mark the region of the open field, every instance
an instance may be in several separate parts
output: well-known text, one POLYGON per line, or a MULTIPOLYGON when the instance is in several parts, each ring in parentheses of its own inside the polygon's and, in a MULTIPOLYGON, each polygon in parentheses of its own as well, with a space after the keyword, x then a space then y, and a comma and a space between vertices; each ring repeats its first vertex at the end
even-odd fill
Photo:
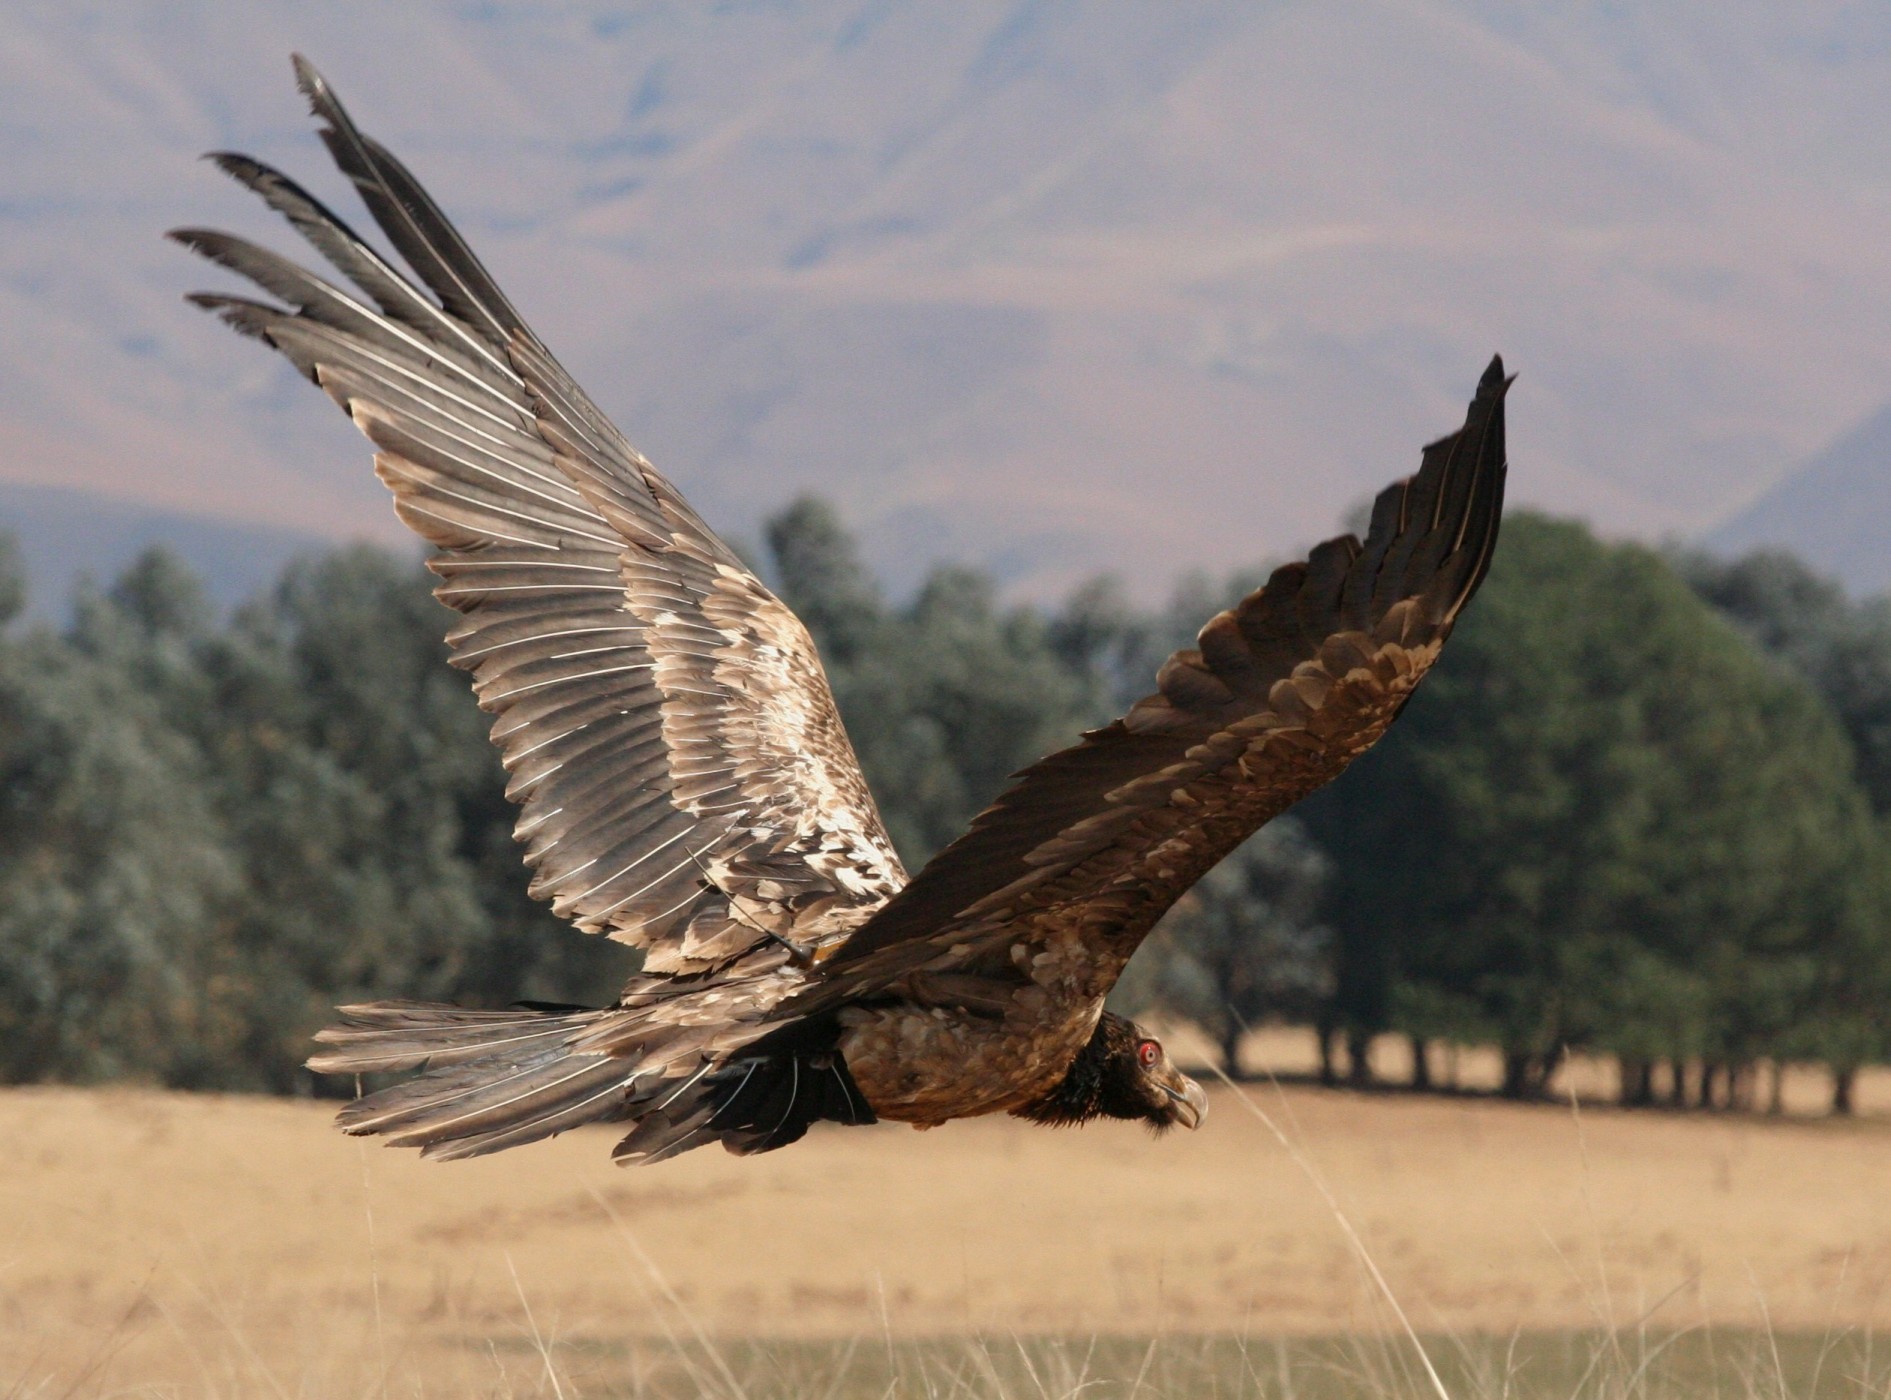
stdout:
MULTIPOLYGON (((333 1134, 327 1104, 130 1091, 16 1090, 0 1094, 0 1395, 110 1394, 159 1382, 191 1394, 536 1393, 548 1377, 536 1337, 550 1346, 568 1393, 616 1393, 700 1328, 732 1366, 770 1338, 769 1366, 799 1355, 816 1372, 840 1354, 823 1340, 865 1336, 871 1357, 848 1363, 869 1394, 891 1368, 931 1355, 908 1338, 1099 1337, 1106 1357, 1149 1338, 1207 1338, 1200 1365, 1276 1371, 1271 1339, 1396 1331, 1310 1177, 1232 1091, 1218 1090, 1204 1131, 1157 1140, 1122 1124, 1059 1133, 991 1119, 920 1134, 898 1127, 818 1133, 790 1150, 746 1162, 709 1150, 654 1169, 613 1168, 608 1132, 588 1131, 476 1163, 432 1164, 333 1134), (1225 1349, 1250 1338, 1260 1360, 1225 1349)), ((1891 1316, 1891 1123, 1617 1112, 1262 1086, 1248 1091, 1317 1167, 1420 1331, 1464 1337, 1614 1328, 1618 1339, 1701 1325, 1774 1331, 1793 1350, 1837 1328, 1863 1337, 1891 1316)), ((1403 1344, 1374 1341, 1366 1351, 1409 1380, 1403 1344)), ((1562 1346, 1578 1371, 1586 1343, 1530 1337, 1523 1349, 1562 1346)), ((1049 1369, 1076 1367, 1089 1343, 1041 1358, 1049 1369)), ((690 1386, 731 1388, 718 1370, 690 1386)))

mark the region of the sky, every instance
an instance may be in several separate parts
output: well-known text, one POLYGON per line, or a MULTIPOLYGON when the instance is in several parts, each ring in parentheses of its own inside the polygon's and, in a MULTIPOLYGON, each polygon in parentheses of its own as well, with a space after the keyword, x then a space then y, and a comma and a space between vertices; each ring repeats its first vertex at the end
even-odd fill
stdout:
POLYGON ((0 506, 85 565, 94 502, 101 562, 132 511, 280 540, 401 537, 352 427, 286 366, 181 304, 183 292, 231 283, 157 237, 179 223, 220 226, 303 251, 198 154, 235 147, 280 165, 365 224, 321 148, 288 72, 291 49, 312 57, 363 125, 418 171, 555 353, 712 523, 741 538, 802 491, 833 498, 896 587, 943 559, 986 565, 1024 596, 1051 596, 1102 570, 1152 597, 1181 572, 1235 567, 1306 546, 1452 427, 1492 351, 1520 374, 1511 403, 1512 497, 1635 538, 1698 537, 1734 517, 1891 401, 1891 9, 1867 4, 1506 5, 1469 0, 1119 4, 991 2, 638 4, 7 3, 0 24, 0 506))

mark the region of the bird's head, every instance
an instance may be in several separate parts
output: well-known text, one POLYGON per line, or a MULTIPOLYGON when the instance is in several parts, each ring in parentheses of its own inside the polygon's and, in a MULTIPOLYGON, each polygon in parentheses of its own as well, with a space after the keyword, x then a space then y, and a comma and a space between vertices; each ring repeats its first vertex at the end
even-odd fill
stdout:
POLYGON ((1051 1093, 1014 1111, 1020 1117, 1050 1125, 1077 1124, 1099 1116, 1145 1121, 1159 1133, 1177 1125, 1198 1128, 1206 1116, 1207 1100, 1201 1086, 1175 1068, 1158 1040, 1132 1020, 1104 1011, 1089 1043, 1079 1054, 1064 1079, 1051 1093))

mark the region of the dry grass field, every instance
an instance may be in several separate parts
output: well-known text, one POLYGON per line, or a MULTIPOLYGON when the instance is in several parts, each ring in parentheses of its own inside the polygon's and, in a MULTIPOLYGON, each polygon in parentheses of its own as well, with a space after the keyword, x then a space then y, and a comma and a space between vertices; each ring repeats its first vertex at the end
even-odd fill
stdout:
MULTIPOLYGON (((918 1393, 955 1393, 936 1377, 970 1375, 968 1394, 1068 1394, 1109 1357, 1152 1397, 1185 1352, 1201 1393, 1326 1393, 1285 1383, 1283 1338, 1397 1337, 1397 1325, 1309 1174, 1234 1092, 1218 1088, 1205 1129, 1157 1141, 1124 1124, 1053 1133, 999 1118, 919 1133, 896 1127, 818 1133, 789 1151, 747 1161, 705 1151, 653 1169, 614 1168, 601 1130, 470 1163, 432 1164, 334 1134, 326 1104, 129 1091, 15 1090, 0 1096, 0 1396, 757 1393, 745 1377, 771 1366, 780 1393, 882 1394, 900 1367, 936 1367, 918 1393), (1017 1338, 1063 1338, 1049 1353, 1017 1338)), ((1845 1334, 1855 1376, 1861 1343, 1891 1312, 1891 1123, 1643 1113, 1249 1086, 1345 1212, 1419 1331, 1478 1342, 1443 1346, 1457 1371, 1495 1368, 1572 1333, 1636 1355, 1676 1328, 1776 1339, 1802 1363, 1808 1338, 1845 1334)), ((1404 1393, 1417 1383, 1404 1343, 1385 1339, 1339 1355, 1370 1393, 1404 1393)), ((1593 1343, 1568 1342, 1572 1376, 1593 1343)))

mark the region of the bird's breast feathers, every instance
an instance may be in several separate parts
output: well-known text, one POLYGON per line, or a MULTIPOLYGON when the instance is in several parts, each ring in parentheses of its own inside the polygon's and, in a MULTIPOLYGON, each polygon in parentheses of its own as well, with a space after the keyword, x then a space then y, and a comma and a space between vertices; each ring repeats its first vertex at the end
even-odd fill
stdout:
POLYGON ((1011 1109, 1038 1099, 1056 1087, 1093 1034, 1104 1004, 1104 989, 1097 988, 1096 958, 1075 931, 1065 930, 1048 938, 1010 947, 1013 980, 993 981, 986 996, 972 996, 954 985, 949 1003, 927 1005, 932 984, 923 974, 910 981, 917 998, 885 1005, 852 1007, 842 1010, 840 1049, 852 1076, 878 1117, 924 1126, 1011 1109))

